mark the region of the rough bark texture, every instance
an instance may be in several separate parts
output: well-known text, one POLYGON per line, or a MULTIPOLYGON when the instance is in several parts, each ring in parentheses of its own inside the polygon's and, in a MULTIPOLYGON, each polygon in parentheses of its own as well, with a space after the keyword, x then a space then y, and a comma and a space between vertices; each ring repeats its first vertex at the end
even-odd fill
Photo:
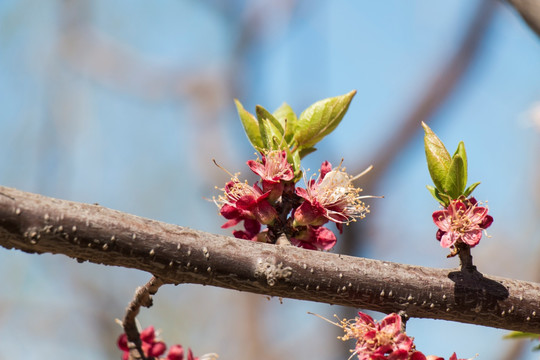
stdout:
POLYGON ((306 250, 290 246, 280 246, 258 243, 212 234, 138 217, 99 206, 59 200, 0 186, 0 245, 9 249, 15 248, 30 253, 44 253, 63 254, 81 261, 139 269, 150 273, 169 283, 197 283, 274 296, 342 305, 385 312, 405 311, 409 317, 443 319, 506 329, 540 333, 540 284, 483 275, 475 270, 436 269, 306 250))

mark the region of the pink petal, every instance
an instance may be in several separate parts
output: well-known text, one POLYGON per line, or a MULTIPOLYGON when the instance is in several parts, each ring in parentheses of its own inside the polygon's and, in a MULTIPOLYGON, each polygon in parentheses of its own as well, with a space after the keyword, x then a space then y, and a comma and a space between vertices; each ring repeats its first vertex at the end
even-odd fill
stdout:
POLYGON ((436 226, 440 229, 444 231, 449 231, 451 226, 451 217, 448 210, 437 210, 439 211, 435 211, 432 215, 433 220, 436 226))
POLYGON ((237 219, 233 219, 229 220, 222 225, 221 228, 225 229, 236 225, 243 219, 239 218, 235 218, 237 219))
POLYGON ((316 230, 316 245, 319 249, 324 250, 329 250, 333 248, 336 243, 337 240, 335 235, 332 231, 325 227, 321 227, 316 230))
POLYGON ((254 160, 249 160, 248 159, 247 164, 254 173, 261 177, 264 177, 265 166, 259 162, 254 160))
POLYGON ((398 350, 393 352, 386 358, 389 360, 408 360, 409 358, 408 351, 406 350, 398 350))
POLYGON ((467 244, 471 246, 474 246, 478 244, 482 236, 482 230, 473 230, 464 234, 462 238, 462 241, 467 244))
POLYGON ((322 180, 326 175, 326 174, 332 170, 332 166, 330 162, 326 161, 324 161, 321 166, 320 173, 320 180, 322 180))
POLYGON ((442 247, 447 248, 451 247, 456 242, 457 238, 456 233, 452 231, 449 231, 442 236, 441 241, 440 243, 442 247))
POLYGON ((394 335, 398 334, 401 330, 401 318, 398 314, 394 313, 391 313, 382 320, 379 324, 379 329, 386 332, 390 333, 394 335))
POLYGON ((180 345, 172 345, 167 356, 167 360, 183 360, 184 356, 184 350, 182 346, 180 345))
MULTIPOLYGON (((411 355, 410 360, 427 360, 424 354, 418 351, 416 351, 411 355)), ((443 358, 442 360, 444 360, 443 358)))
POLYGON ((358 318, 357 323, 368 325, 368 326, 373 327, 375 326, 375 323, 372 317, 362 312, 358 312, 358 318))
POLYGON ((308 193, 307 193, 306 189, 301 188, 297 187, 295 190, 296 194, 297 195, 307 200, 309 197, 308 193))
POLYGON ((485 229, 489 227, 493 222, 493 217, 489 215, 486 215, 486 216, 483 220, 481 224, 478 225, 483 229, 485 229))
POLYGON ((484 207, 476 207, 472 209, 472 213, 470 217, 471 222, 475 224, 481 224, 484 219, 487 215, 488 209, 484 207))

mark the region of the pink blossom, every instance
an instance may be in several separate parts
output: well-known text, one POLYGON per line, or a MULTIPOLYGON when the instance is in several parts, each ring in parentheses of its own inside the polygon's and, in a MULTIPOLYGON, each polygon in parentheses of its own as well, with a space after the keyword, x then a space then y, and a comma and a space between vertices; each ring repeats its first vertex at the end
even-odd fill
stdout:
POLYGON ((319 226, 329 221, 335 222, 339 224, 354 221, 358 218, 364 218, 369 211, 367 206, 360 200, 370 196, 359 196, 361 189, 354 187, 352 183, 356 178, 349 175, 341 168, 341 165, 334 169, 327 160, 321 166, 320 175, 316 181, 312 179, 306 182, 306 189, 300 188, 296 188, 296 194, 305 200, 295 211, 294 216, 296 225, 306 225, 319 226))
MULTIPOLYGON (((165 342, 160 341, 156 341, 155 336, 155 331, 153 326, 149 326, 140 333, 140 338, 142 343, 141 347, 146 357, 158 357, 166 352, 166 348, 165 342)), ((127 336, 125 333, 119 336, 117 343, 118 347, 123 351, 122 359, 125 360, 129 359, 129 350, 127 336)))
POLYGON ((458 359, 455 352, 454 352, 450 358, 448 359, 451 360, 473 360, 471 359, 458 359))
POLYGON ((460 242, 473 247, 478 244, 482 236, 483 230, 490 226, 494 219, 488 213, 487 207, 479 206, 474 198, 463 200, 459 199, 451 201, 445 209, 436 211, 432 215, 434 222, 439 229, 437 233, 437 239, 441 241, 441 246, 447 248, 455 246, 456 242, 460 242))
POLYGON ((184 350, 182 346, 180 345, 172 345, 170 349, 166 359, 169 360, 183 360, 184 356, 184 350))
POLYGON ((375 323, 373 319, 369 315, 359 312, 355 323, 342 322, 342 326, 347 334, 341 339, 345 340, 354 338, 357 342, 355 352, 359 360, 381 360, 385 359, 392 360, 409 360, 410 358, 418 360, 425 360, 415 354, 413 340, 402 331, 401 317, 397 314, 393 313, 387 316, 379 323, 375 323))
POLYGON ((247 163, 251 170, 256 174, 260 176, 263 181, 276 183, 282 181, 291 181, 294 177, 294 173, 291 165, 287 160, 287 153, 283 150, 271 150, 266 155, 262 153, 262 161, 250 160, 247 163))
POLYGON ((231 181, 226 184, 223 195, 219 196, 214 202, 220 207, 220 212, 228 221, 221 228, 227 228, 235 225, 242 220, 249 219, 253 219, 262 224, 269 224, 273 222, 277 216, 276 210, 268 203, 267 199, 270 194, 269 192, 263 193, 262 189, 257 185, 251 186, 244 182, 240 182, 235 176, 231 181))
POLYGON ((237 238, 254 241, 258 241, 259 236, 261 228, 261 224, 257 220, 249 219, 244 219, 244 226, 245 230, 233 230, 233 236, 237 238))
MULTIPOLYGON (((431 355, 426 356, 420 352, 416 351, 418 352, 413 353, 410 358, 409 360, 444 360, 444 358, 439 356, 431 355)), ((455 352, 450 356, 449 360, 473 360, 471 359, 458 359, 455 352)))
POLYGON ((291 243, 296 246, 314 250, 330 250, 335 244, 337 240, 335 235, 332 231, 325 227, 322 226, 318 227, 308 226, 295 236, 291 238, 291 243))
MULTIPOLYGON (((166 358, 166 360, 184 360, 184 348, 180 345, 172 345, 170 349, 168 354, 166 358)), ((187 360, 199 360, 199 358, 198 357, 194 357, 191 348, 188 348, 187 360)))
POLYGON ((293 180, 294 176, 294 172, 292 166, 287 160, 287 153, 283 150, 272 150, 267 153, 262 155, 262 161, 256 160, 249 160, 247 164, 253 172, 261 177, 262 187, 264 192, 271 192, 269 199, 272 202, 276 201, 282 194, 286 182, 293 180))

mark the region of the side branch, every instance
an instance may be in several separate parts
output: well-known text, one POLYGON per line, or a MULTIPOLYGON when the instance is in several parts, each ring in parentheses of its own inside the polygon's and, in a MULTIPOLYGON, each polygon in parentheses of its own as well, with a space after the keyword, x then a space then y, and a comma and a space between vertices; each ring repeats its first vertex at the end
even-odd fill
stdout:
POLYGON ((160 286, 164 284, 162 280, 154 276, 145 286, 137 288, 134 298, 128 306, 122 323, 128 342, 128 346, 130 349, 130 357, 135 360, 140 359, 146 359, 142 347, 142 343, 136 323, 136 318, 142 306, 149 308, 153 305, 152 296, 156 294, 160 286))
POLYGON ((478 272, 455 269, 436 269, 307 250, 290 246, 279 246, 253 242, 212 234, 147 219, 94 205, 59 200, 0 186, 0 245, 9 249, 15 248, 30 253, 44 253, 63 254, 78 260, 137 269, 149 272, 166 283, 192 283, 215 286, 261 294, 347 306, 389 313, 404 311, 410 317, 441 319, 527 332, 540 333, 540 284, 484 275, 478 272))

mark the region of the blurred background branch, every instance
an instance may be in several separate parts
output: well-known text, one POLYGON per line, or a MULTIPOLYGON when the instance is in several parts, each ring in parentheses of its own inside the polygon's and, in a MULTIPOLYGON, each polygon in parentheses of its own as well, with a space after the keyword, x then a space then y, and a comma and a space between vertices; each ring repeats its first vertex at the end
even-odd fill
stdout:
POLYGON ((540 38, 540 2, 536 0, 506 0, 507 3, 513 6, 528 25, 532 31, 534 31, 540 38))

